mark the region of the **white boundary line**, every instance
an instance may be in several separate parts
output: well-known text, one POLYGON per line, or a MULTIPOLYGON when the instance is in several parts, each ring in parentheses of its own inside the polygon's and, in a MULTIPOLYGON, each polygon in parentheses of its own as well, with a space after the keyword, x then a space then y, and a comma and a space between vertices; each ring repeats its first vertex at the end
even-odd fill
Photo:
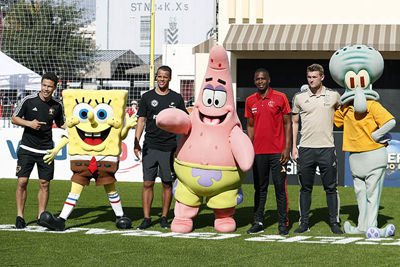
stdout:
MULTIPOLYGON (((52 231, 40 226, 28 226, 23 229, 16 229, 14 225, 9 224, 0 225, 0 231, 36 232, 55 234, 66 234, 78 232, 84 232, 88 235, 94 235, 115 234, 124 236, 145 237, 158 237, 167 238, 165 237, 208 240, 219 240, 245 236, 241 234, 227 233, 203 232, 194 232, 186 234, 167 232, 153 231, 131 230, 110 230, 98 228, 70 228, 65 231, 52 231)), ((262 242, 292 243, 309 244, 329 244, 342 245, 346 244, 369 245, 383 245, 400 246, 400 238, 387 238, 367 239, 364 237, 330 236, 305 236, 301 235, 289 237, 286 237, 278 235, 265 235, 261 234, 244 239, 245 241, 262 242)))

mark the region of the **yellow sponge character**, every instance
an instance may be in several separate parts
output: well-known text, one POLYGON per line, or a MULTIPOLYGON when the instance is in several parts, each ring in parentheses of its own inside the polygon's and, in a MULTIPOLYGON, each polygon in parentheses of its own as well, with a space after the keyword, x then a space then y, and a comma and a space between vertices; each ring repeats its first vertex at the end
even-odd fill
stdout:
POLYGON ((99 155, 110 156, 119 156, 121 152, 121 143, 126 131, 122 134, 124 123, 124 116, 128 92, 125 90, 63 90, 63 100, 68 130, 69 140, 69 148, 68 153, 71 155, 90 155, 95 156, 99 155))

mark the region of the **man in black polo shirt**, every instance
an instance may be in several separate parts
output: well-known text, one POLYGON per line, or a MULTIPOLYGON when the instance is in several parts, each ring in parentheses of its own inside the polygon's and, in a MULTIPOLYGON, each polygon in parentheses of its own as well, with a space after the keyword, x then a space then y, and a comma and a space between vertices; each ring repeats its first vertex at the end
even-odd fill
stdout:
POLYGON ((43 160, 43 156, 47 154, 46 151, 53 148, 52 131, 53 120, 58 127, 65 129, 65 123, 62 105, 51 97, 57 86, 58 78, 54 73, 47 73, 42 77, 41 84, 41 91, 36 94, 30 95, 24 98, 21 103, 16 109, 11 119, 12 123, 24 127, 24 130, 20 146, 17 153, 18 158, 16 172, 18 179, 18 183, 16 191, 17 213, 16 228, 20 229, 26 226, 23 213, 27 194, 28 179, 36 162, 39 177, 38 208, 38 219, 46 207, 49 196, 49 182, 53 179, 54 169, 54 163, 48 165, 43 160))
POLYGON ((142 224, 137 229, 148 229, 152 225, 150 214, 151 205, 153 200, 153 189, 156 177, 159 175, 162 181, 163 188, 162 195, 162 215, 160 221, 161 228, 170 228, 167 218, 167 214, 169 210, 172 198, 172 183, 174 179, 173 165, 174 152, 177 146, 176 135, 163 130, 156 126, 156 117, 163 109, 175 107, 187 112, 181 95, 169 89, 169 83, 171 79, 171 69, 167 66, 162 66, 158 68, 156 78, 158 87, 145 93, 142 97, 139 103, 139 109, 137 114, 139 118, 136 126, 134 151, 137 158, 140 158, 140 154, 143 153, 143 177, 144 181, 142 193, 142 198, 144 217, 142 224), (146 130, 143 151, 139 143, 145 124, 146 130))

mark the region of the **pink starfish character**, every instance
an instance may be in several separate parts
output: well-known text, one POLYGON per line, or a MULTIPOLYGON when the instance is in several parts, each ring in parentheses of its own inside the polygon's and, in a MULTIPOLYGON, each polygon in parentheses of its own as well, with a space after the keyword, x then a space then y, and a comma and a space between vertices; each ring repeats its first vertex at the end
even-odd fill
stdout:
POLYGON ((177 149, 174 167, 178 178, 174 185, 174 195, 176 200, 174 212, 175 216, 171 226, 173 232, 187 233, 193 230, 193 219, 196 215, 205 197, 207 206, 214 210, 215 217, 214 228, 220 232, 230 232, 235 231, 236 225, 233 215, 235 210, 235 206, 242 202, 243 196, 240 188, 245 176, 245 172, 251 168, 254 158, 254 150, 251 142, 247 135, 243 133, 235 108, 231 78, 228 59, 225 49, 217 45, 211 49, 206 73, 199 96, 190 115, 178 109, 166 109, 159 113, 156 120, 157 126, 165 130, 183 135, 177 149))

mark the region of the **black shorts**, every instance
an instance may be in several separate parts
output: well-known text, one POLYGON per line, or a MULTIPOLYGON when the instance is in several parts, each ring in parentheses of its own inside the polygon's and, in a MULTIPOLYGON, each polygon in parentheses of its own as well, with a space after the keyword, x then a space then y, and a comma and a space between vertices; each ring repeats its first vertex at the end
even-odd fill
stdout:
POLYGON ((44 162, 43 159, 44 154, 40 154, 36 153, 20 148, 17 153, 18 158, 16 171, 16 175, 18 178, 23 177, 29 177, 34 167, 35 163, 37 164, 38 173, 39 179, 42 179, 48 181, 52 180, 54 175, 54 160, 50 165, 44 162))
POLYGON ((143 165, 143 181, 154 181, 158 175, 164 183, 173 182, 175 179, 175 174, 173 169, 174 151, 161 151, 156 149, 148 148, 143 148, 143 157, 142 161, 143 165))

